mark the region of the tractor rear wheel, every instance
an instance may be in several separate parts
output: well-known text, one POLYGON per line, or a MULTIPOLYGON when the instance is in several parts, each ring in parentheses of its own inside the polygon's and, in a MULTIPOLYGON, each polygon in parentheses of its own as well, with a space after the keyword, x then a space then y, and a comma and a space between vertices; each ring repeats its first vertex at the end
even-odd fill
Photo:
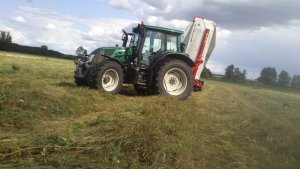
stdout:
POLYGON ((190 66, 189 66, 184 62, 180 60, 174 59, 173 60, 169 60, 165 61, 160 64, 157 72, 156 81, 156 85, 160 93, 170 96, 175 97, 181 100, 184 100, 188 98, 193 90, 194 80, 192 71, 190 66))
POLYGON ((118 93, 121 89, 123 84, 123 78, 124 76, 122 67, 117 63, 113 61, 105 61, 96 67, 97 72, 95 78, 97 79, 92 79, 92 83, 93 82, 95 87, 99 89, 109 93, 114 94, 118 93))

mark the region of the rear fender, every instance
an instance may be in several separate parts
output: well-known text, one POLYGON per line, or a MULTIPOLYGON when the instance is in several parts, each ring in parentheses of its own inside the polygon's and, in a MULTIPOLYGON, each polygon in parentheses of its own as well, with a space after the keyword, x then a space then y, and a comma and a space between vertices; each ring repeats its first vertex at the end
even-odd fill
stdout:
POLYGON ((168 59, 176 59, 181 60, 190 66, 191 68, 195 66, 195 64, 186 54, 182 53, 167 52, 163 52, 161 53, 156 55, 151 58, 150 62, 149 69, 153 69, 155 67, 162 61, 168 59))

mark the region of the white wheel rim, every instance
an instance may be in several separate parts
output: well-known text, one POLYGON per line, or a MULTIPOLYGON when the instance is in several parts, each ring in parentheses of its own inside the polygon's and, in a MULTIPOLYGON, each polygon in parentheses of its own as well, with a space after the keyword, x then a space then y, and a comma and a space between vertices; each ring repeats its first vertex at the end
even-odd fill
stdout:
POLYGON ((118 86, 119 80, 119 76, 116 70, 112 69, 107 69, 109 70, 106 70, 102 77, 102 86, 105 91, 113 91, 118 86))
POLYGON ((165 90, 171 95, 176 96, 180 95, 181 94, 186 90, 187 86, 187 77, 186 75, 181 69, 177 68, 173 68, 166 72, 166 73, 164 76, 163 82, 165 90))

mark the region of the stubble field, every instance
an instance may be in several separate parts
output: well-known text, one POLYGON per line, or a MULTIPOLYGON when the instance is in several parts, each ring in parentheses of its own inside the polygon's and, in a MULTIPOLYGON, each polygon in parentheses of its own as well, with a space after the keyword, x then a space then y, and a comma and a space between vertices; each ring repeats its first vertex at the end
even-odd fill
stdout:
POLYGON ((117 95, 112 95, 84 87, 77 87, 73 80, 74 63, 69 60, 57 59, 33 56, 15 53, 0 52, 0 168, 26 167, 31 168, 177 168, 277 168, 300 168, 300 92, 267 89, 260 86, 248 86, 208 80, 205 81, 205 89, 201 92, 195 93, 185 102, 159 95, 151 96, 137 96, 132 87, 128 85, 124 86, 122 92, 117 95))

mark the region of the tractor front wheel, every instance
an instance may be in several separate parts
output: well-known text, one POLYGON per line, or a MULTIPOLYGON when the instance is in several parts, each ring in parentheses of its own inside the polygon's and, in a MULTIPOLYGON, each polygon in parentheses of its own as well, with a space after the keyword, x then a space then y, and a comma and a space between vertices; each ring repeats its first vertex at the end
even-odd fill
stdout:
POLYGON ((76 85, 78 86, 82 86, 86 85, 86 83, 85 79, 78 77, 74 77, 76 85))
POLYGON ((175 97, 181 100, 184 100, 188 98, 193 90, 194 80, 192 71, 190 66, 189 66, 184 62, 183 61, 174 59, 175 60, 168 60, 161 63, 157 72, 156 81, 156 85, 160 93, 174 97, 175 97))
POLYGON ((117 63, 113 61, 107 61, 97 66, 97 71, 98 69, 96 80, 95 78, 96 86, 97 88, 101 90, 105 91, 112 94, 116 94, 117 93, 121 90, 123 82, 123 78, 124 76, 122 67, 117 63))

